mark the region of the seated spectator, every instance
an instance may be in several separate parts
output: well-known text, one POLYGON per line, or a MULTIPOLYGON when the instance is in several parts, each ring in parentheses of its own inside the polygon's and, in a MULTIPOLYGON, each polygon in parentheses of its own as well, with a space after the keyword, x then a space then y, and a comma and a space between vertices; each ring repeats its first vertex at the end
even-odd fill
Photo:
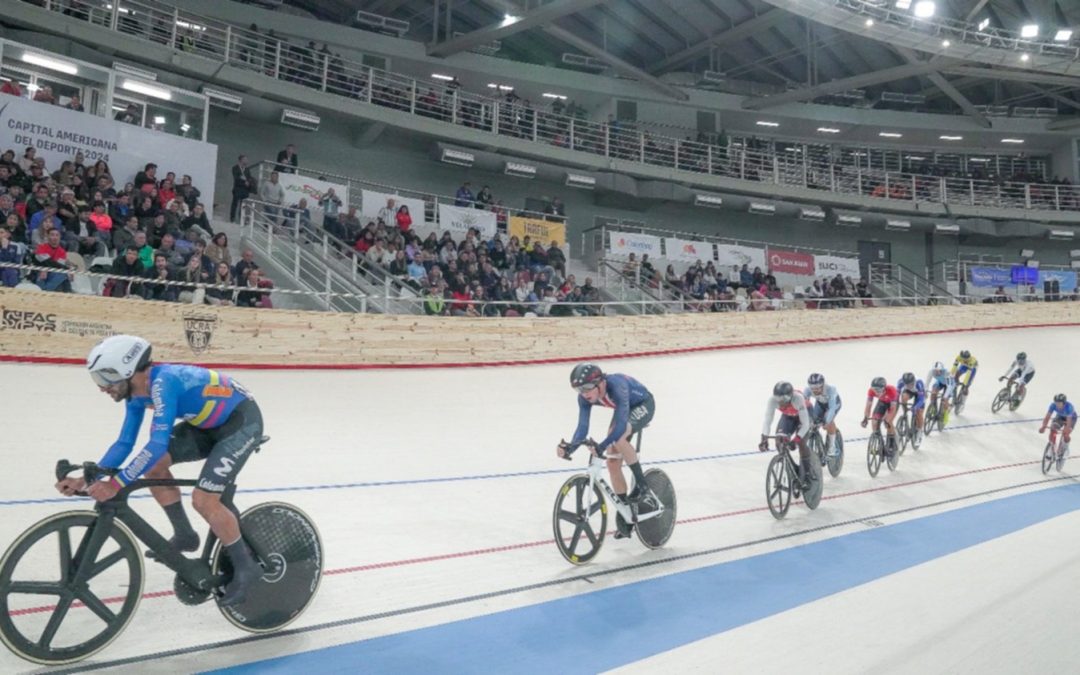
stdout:
POLYGON ((33 100, 39 102, 50 104, 56 104, 56 99, 53 93, 51 86, 45 85, 40 87, 34 95, 33 100))
POLYGON ((129 103, 124 110, 119 112, 114 116, 114 120, 129 124, 137 125, 141 125, 141 114, 137 105, 133 103, 129 103))
POLYGON ((234 304, 234 291, 226 288, 233 285, 232 273, 229 265, 224 262, 218 262, 216 267, 215 274, 211 281, 211 285, 207 287, 205 297, 207 304, 222 306, 230 306, 234 304))
POLYGON ((77 241, 75 249, 81 256, 90 261, 94 258, 108 256, 109 252, 107 244, 111 239, 111 232, 107 230, 100 234, 89 218, 91 213, 84 209, 79 211, 78 217, 73 232, 77 241))
POLYGON ((441 316, 448 316, 449 308, 444 295, 445 286, 441 281, 438 285, 427 288, 422 292, 424 311, 426 315, 441 316))
POLYGON ((213 236, 210 244, 206 246, 205 254, 215 265, 219 263, 224 263, 231 268, 232 264, 228 241, 228 235, 224 232, 219 232, 213 236))
MULTIPOLYGON (((119 277, 144 277, 146 270, 139 257, 139 248, 133 243, 126 247, 121 254, 117 255, 112 264, 111 272, 119 277)), ((103 291, 103 295, 110 297, 142 296, 143 290, 141 285, 128 279, 111 278, 106 281, 103 291)))
POLYGON ((748 270, 748 264, 743 264, 738 273, 738 282, 740 287, 746 289, 748 293, 754 286, 754 274, 748 270))
POLYGON ((35 264, 44 267, 55 268, 62 271, 52 272, 44 270, 38 272, 36 283, 42 290, 67 292, 71 291, 70 281, 73 277, 67 271, 70 267, 67 257, 67 251, 61 244, 61 233, 60 229, 50 228, 48 232, 46 241, 37 246, 35 250, 35 264))
POLYGON ((4 83, 0 88, 0 94, 6 94, 21 98, 24 94, 24 93, 16 77, 6 77, 4 83))
POLYGON ((142 195, 139 199, 133 211, 135 216, 138 216, 140 227, 147 229, 151 227, 155 218, 162 212, 155 200, 149 195, 142 195))
POLYGON ((253 307, 272 308, 269 289, 274 287, 270 280, 262 278, 261 270, 257 267, 247 269, 246 278, 242 285, 247 289, 237 292, 236 305, 242 307, 253 307))
POLYGON ((145 195, 150 195, 152 191, 156 189, 157 185, 156 171, 158 167, 153 163, 147 163, 142 171, 138 172, 135 177, 133 183, 135 190, 145 195))
POLYGON ((161 283, 175 281, 175 274, 169 264, 167 255, 156 253, 153 259, 153 266, 144 273, 144 277, 149 281, 143 285, 144 298, 148 300, 154 300, 170 302, 176 301, 177 294, 176 285, 161 283))
POLYGON ((198 293, 199 286, 209 283, 211 279, 211 275, 202 263, 202 256, 193 255, 185 266, 176 276, 177 281, 184 282, 183 286, 177 286, 178 293, 177 297, 179 302, 203 304, 203 294, 198 293))
POLYGON ((85 112, 84 106, 81 103, 80 97, 76 94, 73 94, 69 99, 68 103, 64 107, 70 110, 78 112, 85 112))
MULTIPOLYGON (((19 247, 12 241, 11 233, 7 226, 0 225, 0 264, 22 264, 23 260, 19 247)), ((18 284, 23 272, 14 268, 0 266, 0 286, 7 287, 13 287, 18 284)))
POLYGON ((181 221, 180 226, 181 230, 185 232, 189 231, 193 227, 197 227, 205 233, 205 236, 214 236, 213 229, 207 216, 204 207, 201 203, 197 203, 194 207, 189 215, 181 221))
POLYGON ((172 180, 168 178, 162 180, 158 188, 158 193, 157 197, 159 206, 164 209, 167 208, 168 204, 176 199, 177 195, 172 180))
POLYGON ((160 213, 163 217, 166 231, 173 232, 176 237, 180 238, 182 234, 182 224, 184 220, 189 215, 184 212, 184 207, 181 201, 174 199, 167 203, 160 213))
POLYGON ((56 229, 58 233, 62 233, 62 221, 57 215, 57 205, 51 201, 44 205, 44 208, 35 213, 29 220, 28 231, 29 236, 34 237, 34 232, 42 228, 42 224, 47 222, 50 229, 56 229))
POLYGON ((236 263, 233 269, 234 286, 242 286, 246 284, 247 274, 247 270, 252 269, 258 269, 259 266, 254 261, 254 252, 250 249, 244 249, 242 253, 241 260, 236 263))
POLYGON ((527 278, 523 276, 518 276, 514 289, 515 297, 522 314, 526 312, 536 312, 538 298, 527 278))
MULTIPOLYGON (((177 197, 181 199, 187 207, 188 211, 194 211, 195 207, 199 202, 201 192, 193 185, 191 175, 183 175, 181 185, 176 188, 177 197)), ((207 230, 208 234, 213 234, 212 230, 207 230)))
POLYGON ((623 264, 622 272, 624 276, 634 281, 637 281, 639 272, 638 269, 639 264, 635 253, 631 252, 628 257, 627 261, 623 264))
POLYGON ((856 290, 858 297, 862 299, 862 304, 865 306, 873 306, 872 295, 870 291, 869 284, 865 278, 860 278, 859 282, 856 285, 856 290))
MULTIPOLYGON (((599 289, 593 285, 593 280, 587 276, 584 283, 581 287, 581 303, 597 303, 601 302, 601 298, 599 289)), ((588 315, 600 315, 603 309, 599 304, 586 304, 582 306, 588 315)))
POLYGON ((177 268, 182 267, 186 261, 186 257, 182 252, 177 249, 175 236, 167 231, 162 237, 156 253, 165 256, 170 266, 177 268))

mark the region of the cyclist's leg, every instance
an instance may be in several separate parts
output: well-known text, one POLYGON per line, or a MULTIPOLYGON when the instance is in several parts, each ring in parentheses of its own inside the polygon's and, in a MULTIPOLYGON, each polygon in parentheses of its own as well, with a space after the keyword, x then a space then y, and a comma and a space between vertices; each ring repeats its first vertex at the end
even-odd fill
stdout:
POLYGON ((231 485, 251 454, 261 441, 263 430, 263 422, 260 410, 254 401, 248 400, 238 405, 224 424, 217 428, 203 431, 203 436, 212 442, 192 497, 193 506, 208 523, 216 536, 227 546, 240 538, 239 524, 235 514, 221 503, 221 495, 231 485))
POLYGON ((924 427, 924 414, 926 403, 925 396, 920 397, 916 395, 916 401, 914 406, 915 418, 915 428, 921 431, 924 427))
MULTIPOLYGON (((171 436, 168 451, 145 475, 148 479, 157 479, 172 480, 171 465, 200 460, 210 451, 210 440, 201 435, 198 429, 186 423, 176 424, 171 436)), ((183 506, 180 489, 176 487, 152 487, 151 492, 155 500, 161 505, 174 529, 174 535, 169 542, 176 548, 182 551, 193 551, 199 546, 199 536, 193 528, 183 506)))
POLYGON ((889 439, 887 439, 895 445, 897 441, 896 436, 896 431, 893 422, 898 413, 899 407, 898 403, 895 401, 888 404, 882 414, 882 420, 884 421, 889 439))
MULTIPOLYGON (((637 487, 645 484, 644 473, 640 465, 638 454, 630 438, 636 433, 640 433, 650 422, 655 412, 655 400, 651 398, 630 410, 627 428, 622 437, 611 445, 626 463, 635 479, 635 497, 643 493, 637 487)), ((615 463, 615 467, 612 471, 612 482, 617 494, 626 494, 626 484, 621 469, 621 462, 609 462, 609 470, 615 463), (621 481, 621 491, 616 484, 616 480, 621 481), (617 471, 618 479, 614 476, 617 471)))

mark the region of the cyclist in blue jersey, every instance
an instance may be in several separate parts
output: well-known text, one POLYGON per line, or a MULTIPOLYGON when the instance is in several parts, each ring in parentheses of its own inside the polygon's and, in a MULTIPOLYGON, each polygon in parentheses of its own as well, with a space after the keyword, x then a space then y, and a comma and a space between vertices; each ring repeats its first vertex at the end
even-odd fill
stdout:
MULTIPOLYGON (((560 443, 557 449, 558 456, 565 457, 568 447, 583 441, 588 435, 592 407, 597 405, 615 409, 607 435, 595 448, 596 455, 610 454, 607 463, 613 489, 620 498, 636 505, 639 514, 655 510, 634 445, 630 443, 630 436, 643 430, 652 419, 655 411, 655 402, 651 393, 634 378, 621 374, 605 374, 595 364, 579 364, 571 371, 570 384, 578 394, 579 420, 570 444, 560 443), (635 478, 635 488, 630 494, 621 468, 624 461, 635 478)), ((624 538, 630 535, 632 526, 617 519, 618 531, 615 537, 624 538)))
POLYGON ((1062 426, 1063 455, 1067 457, 1069 453, 1069 444, 1072 431, 1075 427, 1078 415, 1076 410, 1072 403, 1067 400, 1067 396, 1063 393, 1058 393, 1054 398, 1048 409, 1038 433, 1044 433, 1054 416, 1054 424, 1062 426))
POLYGON ((825 445, 828 458, 836 457, 840 453, 835 441, 837 429, 835 418, 842 406, 842 401, 835 387, 826 383, 824 376, 819 373, 812 373, 808 378, 808 385, 803 393, 804 399, 814 407, 809 411, 812 420, 826 430, 827 436, 825 445))
POLYGON ((941 395, 940 411, 941 430, 948 424, 950 404, 955 389, 955 380, 943 363, 938 360, 932 367, 928 375, 926 382, 932 401, 936 400, 941 395))
MULTIPOLYGON (((106 468, 122 468, 115 476, 85 485, 83 478, 66 478, 56 486, 66 496, 83 489, 99 503, 113 498, 120 489, 143 476, 150 479, 172 479, 171 464, 206 460, 192 495, 192 504, 226 548, 235 572, 219 604, 230 606, 244 601, 248 587, 262 575, 261 569, 242 540, 237 515, 221 503, 221 494, 230 486, 263 436, 263 420, 257 403, 236 380, 212 370, 193 366, 152 363, 150 342, 136 336, 118 335, 104 339, 88 355, 87 366, 94 383, 117 402, 126 401, 126 414, 120 435, 98 464, 106 468), (147 409, 153 409, 149 441, 145 448, 124 465, 134 446, 147 409)), ((178 487, 155 487, 150 490, 167 515, 176 533, 169 541, 178 551, 195 551, 200 539, 188 520, 178 487)))
POLYGON ((900 399, 901 403, 912 401, 912 409, 914 413, 914 429, 923 430, 925 404, 926 406, 926 391, 924 381, 919 379, 911 372, 905 372, 898 382, 897 388, 900 393, 900 399))

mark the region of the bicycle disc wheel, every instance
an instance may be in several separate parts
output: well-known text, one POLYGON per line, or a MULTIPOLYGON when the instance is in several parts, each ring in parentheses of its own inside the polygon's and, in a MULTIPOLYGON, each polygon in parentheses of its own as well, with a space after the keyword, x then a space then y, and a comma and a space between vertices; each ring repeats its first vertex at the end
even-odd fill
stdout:
POLYGON ((1010 400, 1009 388, 1007 387, 998 392, 993 401, 991 406, 993 414, 999 412, 1006 404, 1010 400))
POLYGON ((144 574, 142 554, 135 539, 126 526, 115 520, 101 545, 91 547, 91 537, 99 525, 98 514, 90 511, 72 511, 54 515, 39 522, 20 535, 11 545, 0 562, 0 638, 17 656, 36 663, 53 666, 81 660, 103 649, 122 632, 132 617, 142 597, 144 574))
POLYGON ((894 441, 892 454, 888 453, 888 440, 884 440, 883 449, 886 459, 886 464, 890 471, 895 471, 898 465, 901 454, 902 454, 894 441))
POLYGON ((820 465, 810 461, 811 480, 808 488, 803 494, 803 499, 806 506, 811 510, 815 510, 819 506, 823 491, 823 478, 820 465))
POLYGON ((908 416, 905 414, 899 421, 897 424, 896 431, 897 438, 899 442, 898 454, 902 455, 905 451, 910 439, 909 430, 910 432, 910 426, 908 420, 908 416))
POLYGON ((870 436, 867 448, 867 465, 869 473, 871 477, 877 477, 882 461, 883 444, 880 434, 875 433, 870 436))
POLYGON ((583 564, 588 562, 600 551, 606 531, 607 509, 599 485, 593 485, 591 498, 591 502, 587 508, 589 485, 589 477, 584 474, 578 474, 568 479, 559 491, 553 508, 553 527, 556 546, 564 558, 572 564, 583 564))
POLYGON ((664 512, 659 516, 639 522, 636 527, 637 535, 642 544, 651 549, 659 548, 666 544, 672 535, 676 520, 677 512, 677 501, 674 487, 666 473, 660 469, 652 468, 645 472, 645 481, 649 488, 663 506, 664 512))
POLYGON ((923 437, 923 431, 920 429, 913 423, 910 432, 910 438, 911 446, 914 451, 918 451, 921 445, 923 437))
POLYGON ((839 476, 842 470, 844 462, 844 451, 842 434, 838 429, 834 439, 837 450, 836 456, 827 458, 827 465, 830 475, 835 478, 839 476))
POLYGON ((790 506, 792 498, 792 478, 782 455, 778 454, 773 457, 768 466, 766 480, 766 488, 767 502, 773 517, 779 520, 784 518, 790 506))
MULTIPOLYGON (((320 535, 313 521, 297 507, 281 502, 268 502, 251 507, 239 517, 244 540, 255 550, 262 552, 268 559, 262 577, 251 586, 244 601, 231 607, 217 606, 223 615, 240 629, 254 633, 272 632, 286 626, 300 616, 310 604, 320 585, 324 562, 324 555, 320 535)), ((211 570, 215 574, 231 575, 232 566, 225 548, 219 541, 211 557, 211 570)))
POLYGON ((811 432, 808 437, 807 440, 809 448, 820 464, 823 465, 826 463, 826 459, 822 440, 819 432, 811 432))
POLYGON ((1042 474, 1048 474, 1055 461, 1053 443, 1047 443, 1042 458, 1042 474))

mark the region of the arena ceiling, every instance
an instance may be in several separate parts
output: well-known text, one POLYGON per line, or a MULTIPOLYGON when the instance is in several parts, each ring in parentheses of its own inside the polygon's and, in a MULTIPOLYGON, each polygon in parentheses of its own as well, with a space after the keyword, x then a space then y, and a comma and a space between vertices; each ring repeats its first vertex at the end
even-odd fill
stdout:
MULTIPOLYGON (((931 57, 803 18, 760 0, 288 0, 289 4, 308 11, 323 20, 349 24, 360 10, 408 21, 408 38, 424 42, 433 55, 447 55, 499 40, 497 56, 517 61, 562 67, 565 52, 606 60, 614 73, 634 77, 676 98, 678 91, 664 82, 664 74, 682 71, 700 74, 707 70, 723 74, 731 90, 753 86, 765 93, 819 86, 837 80, 848 80, 867 97, 857 105, 968 114, 978 105, 1049 107, 1071 116, 1080 110, 1080 78, 958 61, 925 64, 931 57), (881 100, 884 93, 917 95, 910 103, 881 100), (507 16, 519 17, 513 30, 503 26, 507 16), (448 6, 450 19, 449 41, 446 26, 448 6)), ((1080 43, 1080 3, 1073 0, 936 0, 938 16, 1014 30, 1034 22, 1044 34, 1063 28, 1076 28, 1073 44, 1080 43)), ((867 0, 892 6, 897 0, 867 0)))

